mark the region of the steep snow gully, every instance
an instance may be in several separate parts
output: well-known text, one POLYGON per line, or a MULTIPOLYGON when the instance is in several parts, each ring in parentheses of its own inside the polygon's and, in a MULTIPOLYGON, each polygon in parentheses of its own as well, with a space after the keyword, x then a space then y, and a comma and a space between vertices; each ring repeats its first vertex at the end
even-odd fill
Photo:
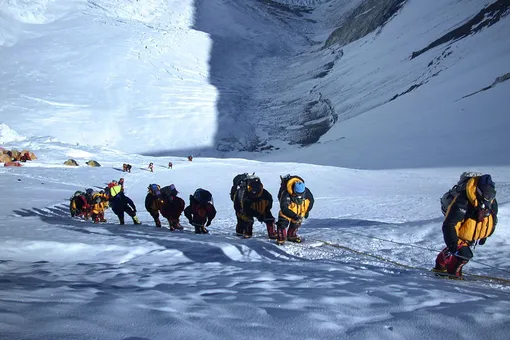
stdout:
POLYGON ((338 120, 334 107, 329 99, 316 90, 315 80, 325 77, 341 55, 329 50, 334 55, 307 67, 291 77, 285 70, 295 71, 296 62, 313 52, 321 52, 321 41, 313 39, 317 32, 325 29, 324 25, 315 18, 320 6, 326 3, 339 8, 333 12, 342 14, 352 6, 345 1, 307 2, 292 1, 288 2, 267 0, 237 1, 233 0, 219 1, 195 0, 196 9, 194 29, 208 33, 212 40, 209 81, 218 89, 219 97, 217 101, 218 125, 222 127, 217 132, 217 151, 260 151, 276 149, 267 141, 271 139, 281 140, 291 144, 307 145, 315 142, 338 120), (312 82, 296 90, 294 86, 308 81, 312 82))

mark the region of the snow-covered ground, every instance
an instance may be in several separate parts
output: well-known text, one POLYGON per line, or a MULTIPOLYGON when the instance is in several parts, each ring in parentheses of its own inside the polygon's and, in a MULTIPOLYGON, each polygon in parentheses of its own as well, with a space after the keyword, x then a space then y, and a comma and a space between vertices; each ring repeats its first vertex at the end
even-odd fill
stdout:
MULTIPOLYGON (((510 266, 507 262, 510 212, 510 169, 493 167, 471 169, 491 173, 497 184, 500 205, 499 222, 496 232, 485 245, 476 248, 474 260, 465 268, 466 272, 503 278, 509 281, 455 281, 436 278, 429 271, 439 250, 443 247, 439 198, 458 178, 462 168, 369 171, 293 163, 269 163, 236 159, 195 158, 192 162, 179 158, 152 158, 93 148, 75 147, 47 140, 26 140, 4 145, 21 149, 30 145, 41 158, 20 168, 0 168, 0 191, 2 195, 0 210, 0 339, 231 339, 235 338, 256 339, 272 338, 287 339, 505 339, 510 329, 510 266), (281 174, 297 173, 304 177, 316 200, 315 206, 299 233, 307 239, 304 244, 279 246, 266 238, 263 225, 256 225, 254 238, 246 240, 235 237, 235 215, 228 193, 234 174, 253 171, 260 176, 266 188, 275 196, 281 174), (213 194, 218 214, 210 229, 211 235, 195 235, 183 218, 184 232, 156 229, 143 204, 149 183, 175 184, 185 200, 198 187, 208 188, 213 194), (107 210, 108 224, 98 225, 71 218, 68 211, 68 198, 78 189, 104 187, 108 181, 125 177, 127 194, 134 200, 143 226, 119 225, 116 217, 107 210), (61 165, 69 157, 74 157, 81 165, 76 168, 61 165), (84 164, 89 158, 99 161, 103 167, 93 169, 84 164), (133 165, 132 173, 121 173, 120 168, 126 161, 133 165), (155 165, 154 174, 145 169, 151 160, 155 165), (172 170, 165 168, 169 160, 175 165, 172 170)), ((277 205, 271 211, 278 213, 277 205)))

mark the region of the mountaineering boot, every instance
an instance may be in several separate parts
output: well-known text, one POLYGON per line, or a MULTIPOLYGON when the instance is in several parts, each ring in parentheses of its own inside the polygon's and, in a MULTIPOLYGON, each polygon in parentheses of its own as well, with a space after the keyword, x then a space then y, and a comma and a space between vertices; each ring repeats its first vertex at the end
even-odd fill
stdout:
POLYGON ((467 264, 473 256, 473 254, 469 246, 462 244, 460 244, 456 253, 448 258, 446 265, 447 272, 455 279, 463 280, 462 270, 465 264, 467 264))
POLYGON ((460 259, 458 259, 455 255, 451 257, 456 259, 451 261, 450 262, 447 267, 447 273, 451 275, 448 277, 452 279, 463 280, 462 270, 464 265, 469 262, 468 261, 460 259))
POLYGON ((446 269, 441 269, 433 268, 432 271, 433 272, 437 275, 435 276, 447 276, 450 274, 448 274, 446 269))
POLYGON ((133 216, 132 218, 135 225, 140 225, 141 223, 138 218, 137 216, 133 216))
POLYGON ((252 237, 253 229, 253 222, 247 222, 245 226, 244 233, 243 237, 246 238, 250 238, 252 237))
POLYGON ((236 226, 236 235, 239 236, 244 236, 244 227, 243 222, 238 220, 236 226))
POLYGON ((161 228, 162 226, 161 222, 159 218, 155 218, 154 221, 155 219, 155 223, 157 228, 161 228))
POLYGON ((169 220, 169 225, 171 230, 183 230, 183 228, 180 224, 178 220, 169 220))
POLYGON ((300 243, 301 241, 301 237, 297 235, 297 233, 298 227, 292 226, 292 224, 289 228, 287 236, 287 240, 291 242, 300 243))
POLYGON ((434 271, 439 273, 442 272, 446 272, 446 264, 449 259, 450 256, 451 258, 451 254, 448 252, 448 248, 445 248, 437 255, 435 263, 434 271))
POLYGON ((279 227, 277 229, 277 238, 276 243, 279 245, 283 245, 285 242, 287 238, 287 233, 285 228, 279 227))
POLYGON ((208 234, 209 232, 205 227, 204 225, 203 225, 192 223, 195 229, 195 234, 208 234))
POLYGON ((124 225, 125 224, 124 217, 125 216, 119 216, 119 221, 120 225, 124 225))
POLYGON ((268 236, 269 239, 277 239, 278 237, 275 227, 275 226, 274 222, 266 222, 266 224, 268 236))

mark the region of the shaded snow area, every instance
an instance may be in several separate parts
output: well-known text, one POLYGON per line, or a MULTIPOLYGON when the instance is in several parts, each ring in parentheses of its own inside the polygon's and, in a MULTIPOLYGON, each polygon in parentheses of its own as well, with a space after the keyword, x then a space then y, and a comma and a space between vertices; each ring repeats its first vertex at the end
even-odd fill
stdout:
MULTIPOLYGON (((436 278, 430 271, 437 253, 443 246, 439 196, 458 179, 461 168, 371 171, 291 163, 265 163, 245 160, 196 158, 192 162, 179 158, 150 158, 101 149, 75 147, 48 140, 27 140, 4 145, 9 148, 32 146, 40 158, 19 168, 0 168, 0 271, 0 338, 4 339, 268 339, 277 335, 282 339, 505 339, 510 329, 510 266, 507 262, 510 212, 510 168, 474 168, 491 173, 497 184, 500 209, 498 229, 484 246, 477 246, 474 260, 466 266, 465 272, 498 278, 460 281, 436 278), (256 222, 253 239, 235 237, 235 215, 228 193, 234 174, 250 171, 260 175, 266 189, 276 196, 280 175, 299 172, 315 196, 315 207, 299 231, 305 243, 278 246, 266 237, 265 226, 256 222), (185 200, 199 186, 212 191, 218 214, 210 228, 210 235, 195 235, 185 218, 181 219, 185 231, 170 232, 165 221, 162 229, 156 229, 153 220, 143 206, 149 183, 164 185, 174 183, 185 200), (142 226, 134 226, 128 217, 126 226, 118 226, 118 218, 108 209, 106 213, 107 224, 95 224, 69 216, 69 199, 75 190, 104 187, 108 181, 125 177, 125 190, 137 206, 142 226), (80 167, 64 167, 62 162, 72 155, 80 167), (91 168, 83 163, 90 158, 98 160, 103 167, 91 168), (121 173, 120 165, 126 162, 133 164, 132 173, 121 173), (145 169, 151 160, 156 165, 153 174, 145 169), (174 165, 172 170, 165 168, 170 160, 174 165)), ((275 216, 279 210, 276 203, 272 211, 275 216)))

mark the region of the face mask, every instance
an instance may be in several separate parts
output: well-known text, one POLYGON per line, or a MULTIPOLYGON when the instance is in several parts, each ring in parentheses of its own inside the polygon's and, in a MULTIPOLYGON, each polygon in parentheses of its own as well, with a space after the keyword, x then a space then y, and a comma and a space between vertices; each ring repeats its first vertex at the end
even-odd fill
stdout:
POLYGON ((297 204, 302 204, 304 201, 304 196, 305 195, 302 194, 298 195, 292 196, 292 200, 297 204))

